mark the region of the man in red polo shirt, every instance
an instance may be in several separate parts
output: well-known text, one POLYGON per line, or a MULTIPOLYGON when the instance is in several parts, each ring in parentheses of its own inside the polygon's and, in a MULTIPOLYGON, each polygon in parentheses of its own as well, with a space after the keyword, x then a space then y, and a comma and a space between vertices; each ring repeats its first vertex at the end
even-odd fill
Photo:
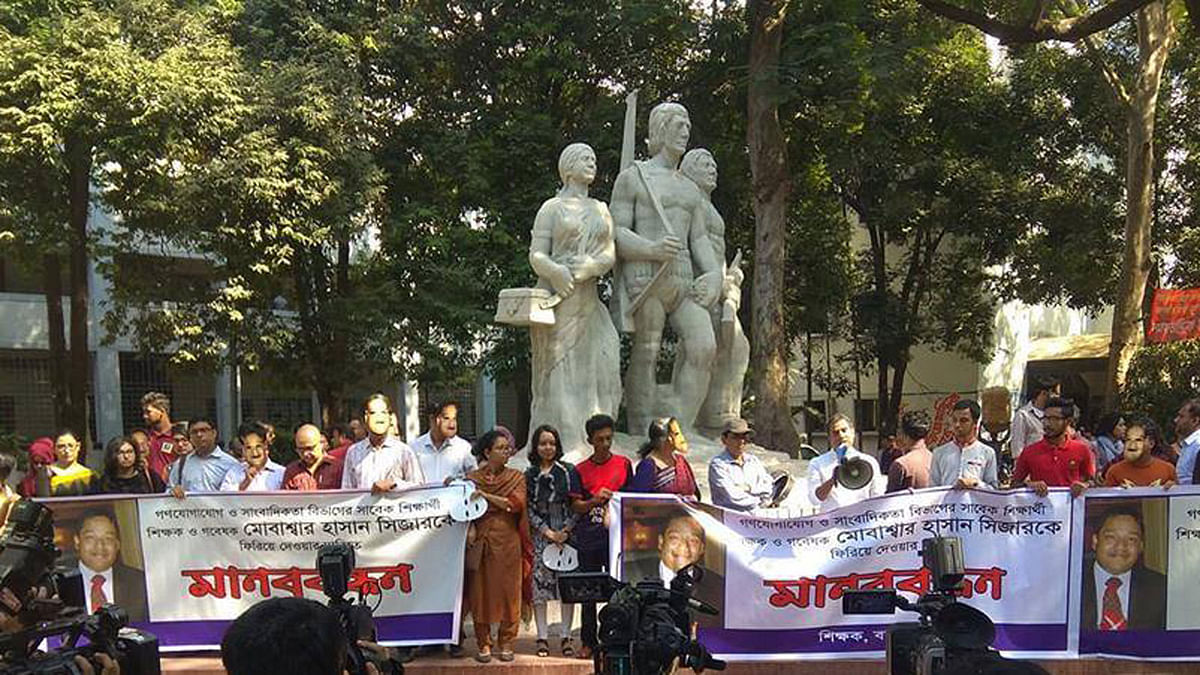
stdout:
POLYGON ((170 418, 170 399, 166 394, 158 392, 149 392, 140 399, 149 442, 148 468, 158 474, 165 482, 168 466, 177 456, 174 450, 173 424, 170 418))
POLYGON ((1012 478, 1012 487, 1018 487, 1023 484, 1040 496, 1046 496, 1049 487, 1070 487, 1072 495, 1077 497, 1085 490, 1095 474, 1093 455, 1087 444, 1070 436, 1068 430, 1074 419, 1074 403, 1068 399, 1056 397, 1050 399, 1045 406, 1043 421, 1043 439, 1026 447, 1018 457, 1012 478))

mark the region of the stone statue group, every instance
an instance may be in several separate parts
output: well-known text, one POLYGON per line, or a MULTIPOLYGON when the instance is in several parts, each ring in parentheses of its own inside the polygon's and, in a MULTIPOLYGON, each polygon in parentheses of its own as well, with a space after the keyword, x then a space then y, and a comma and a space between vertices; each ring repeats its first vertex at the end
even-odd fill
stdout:
MULTIPOLYGON (((585 445, 584 422, 597 412, 615 416, 624 393, 628 433, 641 435, 656 416, 675 416, 686 429, 719 430, 727 419, 740 416, 743 378, 749 361, 749 345, 737 317, 743 279, 739 255, 726 264, 725 223, 709 198, 717 183, 717 165, 710 151, 687 148, 691 123, 686 108, 676 103, 661 103, 649 112, 648 160, 631 162, 618 174, 609 205, 588 195, 596 173, 596 155, 588 145, 574 142, 563 150, 557 164, 563 187, 540 207, 533 225, 529 258, 539 285, 520 301, 532 303, 524 313, 542 314, 540 319, 507 321, 530 327, 532 352, 532 392, 531 425, 551 424, 560 431, 565 448, 572 451, 585 445), (670 383, 659 384, 656 372, 665 329, 668 324, 677 339, 670 383), (622 388, 619 331, 632 334, 632 352, 622 388), (608 308, 599 300, 598 281, 612 269, 614 291, 608 308)), ((496 317, 503 322, 506 302, 505 290, 496 317)), ((632 136, 632 115, 627 121, 626 136, 632 136)))

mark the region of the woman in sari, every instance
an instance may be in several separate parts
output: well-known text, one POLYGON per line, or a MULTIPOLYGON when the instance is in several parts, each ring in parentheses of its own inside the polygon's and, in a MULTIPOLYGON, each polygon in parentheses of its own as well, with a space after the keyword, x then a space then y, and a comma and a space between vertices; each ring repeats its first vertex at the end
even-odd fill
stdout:
POLYGON ((630 491, 669 494, 676 494, 688 499, 700 499, 699 487, 686 457, 688 445, 677 420, 672 417, 653 419, 648 430, 648 441, 639 449, 639 455, 643 458, 636 467, 630 491))
POLYGON ((572 143, 561 152, 558 167, 563 187, 539 208, 531 235, 529 262, 539 278, 538 287, 552 290, 561 301, 555 308, 555 324, 531 326, 532 362, 532 386, 531 423, 548 424, 559 430, 565 448, 570 452, 587 448, 583 422, 596 413, 615 414, 621 398, 619 338, 606 307, 599 299, 597 280, 612 268, 616 255, 612 216, 604 203, 588 196, 588 190, 596 174, 596 156, 588 144, 572 143))
POLYGON ((526 478, 521 472, 506 466, 512 450, 507 438, 496 429, 483 434, 472 449, 480 467, 466 476, 475 483, 478 492, 488 503, 487 512, 468 529, 468 596, 478 648, 477 661, 485 663, 492 659, 492 624, 499 623, 497 643, 500 661, 513 661, 513 649, 521 618, 525 578, 531 566, 531 546, 526 508, 526 478))

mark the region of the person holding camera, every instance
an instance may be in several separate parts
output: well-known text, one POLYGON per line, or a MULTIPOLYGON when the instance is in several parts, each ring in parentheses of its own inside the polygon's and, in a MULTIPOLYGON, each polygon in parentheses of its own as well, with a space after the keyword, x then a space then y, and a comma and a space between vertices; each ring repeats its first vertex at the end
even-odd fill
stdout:
POLYGON ((531 544, 526 510, 527 496, 525 475, 506 466, 512 450, 506 437, 496 429, 482 435, 472 449, 481 466, 466 476, 477 485, 477 491, 488 503, 487 512, 469 526, 467 544, 468 596, 478 650, 476 660, 482 663, 490 662, 492 655, 491 624, 499 623, 497 643, 500 661, 513 661, 513 650, 521 616, 525 576, 531 572, 531 544))
MULTIPOLYGON (((321 603, 305 598, 284 597, 267 599, 252 606, 230 624, 221 642, 221 660, 228 675, 343 675, 346 671, 348 643, 336 612, 321 603)), ((368 675, 402 672, 387 647, 361 640, 356 645, 369 656, 363 671, 368 675)))

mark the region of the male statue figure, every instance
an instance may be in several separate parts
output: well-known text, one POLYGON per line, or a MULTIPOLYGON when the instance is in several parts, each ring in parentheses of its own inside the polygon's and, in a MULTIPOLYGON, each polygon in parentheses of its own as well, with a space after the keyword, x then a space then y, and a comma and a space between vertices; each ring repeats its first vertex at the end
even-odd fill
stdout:
POLYGON ((731 265, 726 265, 725 222, 711 201, 711 195, 716 186, 718 174, 716 160, 707 149, 697 148, 687 152, 681 161, 680 171, 697 184, 704 196, 703 221, 692 226, 704 228, 710 240, 714 254, 722 269, 723 287, 719 300, 710 310, 717 348, 708 394, 699 413, 697 427, 708 430, 720 430, 731 420, 740 419, 744 377, 749 364, 750 346, 738 317, 744 273, 740 268, 741 256, 739 251, 731 265))
POLYGON ((716 258, 703 224, 706 201, 698 186, 676 169, 689 141, 690 121, 685 107, 675 103, 661 103, 650 111, 648 145, 651 158, 622 170, 615 182, 610 207, 615 227, 619 269, 617 308, 624 315, 616 317, 620 327, 630 318, 633 330, 633 344, 625 384, 628 429, 632 433, 641 434, 656 415, 674 414, 684 426, 693 426, 708 392, 716 344, 708 309, 717 301, 723 286, 722 264, 716 258), (676 368, 672 386, 673 410, 663 410, 664 404, 657 395, 656 364, 667 319, 681 341, 684 362, 676 368))

